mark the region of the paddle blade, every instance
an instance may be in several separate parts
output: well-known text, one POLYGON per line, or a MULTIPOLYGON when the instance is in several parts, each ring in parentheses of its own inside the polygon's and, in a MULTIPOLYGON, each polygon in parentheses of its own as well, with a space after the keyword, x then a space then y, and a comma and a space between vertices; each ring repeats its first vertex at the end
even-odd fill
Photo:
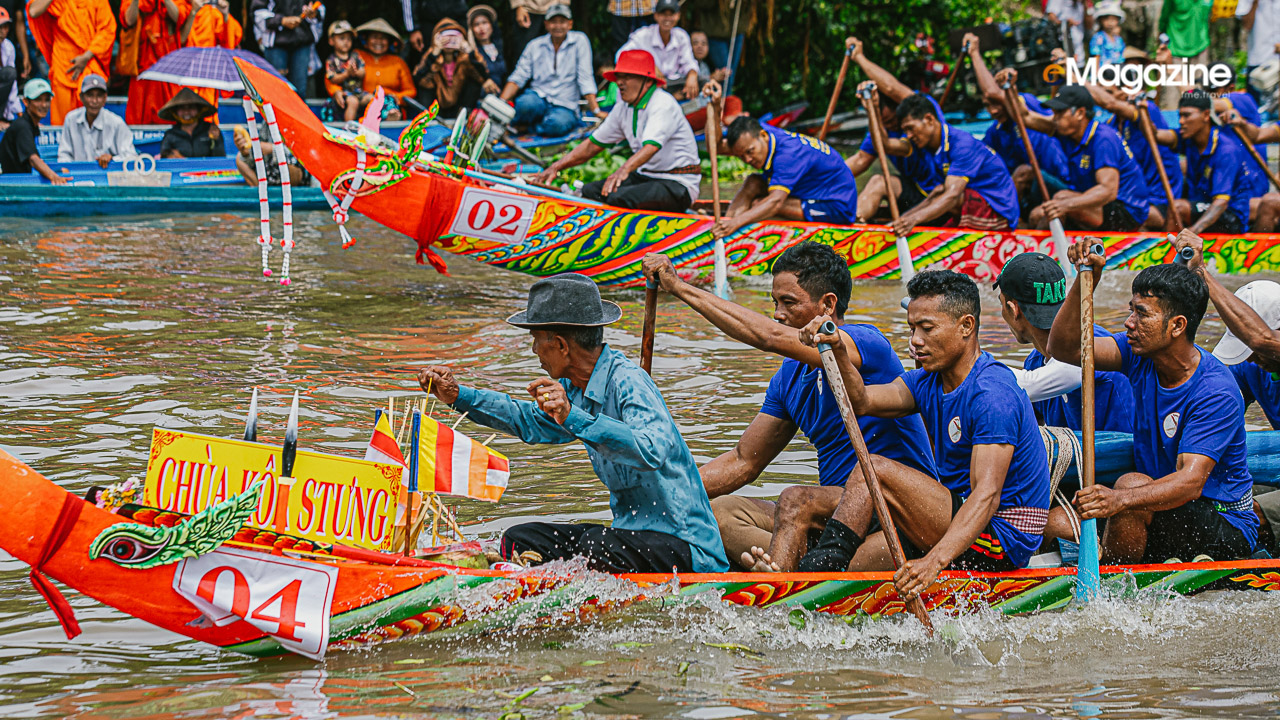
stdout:
POLYGON ((714 245, 714 292, 716 296, 722 299, 728 299, 727 263, 725 247, 723 238, 716 238, 714 245))
POLYGON ((899 262, 902 282, 907 283, 914 277, 915 273, 911 252, 907 238, 902 236, 896 237, 896 246, 899 262))
POLYGON ((1055 219, 1050 220, 1050 231, 1053 242, 1054 250, 1054 254, 1059 261, 1067 278, 1072 278, 1075 274, 1075 269, 1068 260, 1067 249, 1068 245, 1063 224, 1060 219, 1055 219))
POLYGON ((1075 600, 1080 603, 1086 603, 1096 598, 1100 591, 1099 551, 1096 523, 1096 519, 1083 519, 1081 523, 1080 532, 1079 555, 1077 565, 1077 579, 1075 589, 1075 600))
POLYGON ((298 392, 295 391, 289 416, 282 454, 281 477, 293 477, 293 470, 296 458, 298 433, 298 392))
POLYGON ((243 440, 247 442, 256 442, 256 438, 258 419, 258 389, 254 388, 246 420, 246 424, 243 437, 243 440))

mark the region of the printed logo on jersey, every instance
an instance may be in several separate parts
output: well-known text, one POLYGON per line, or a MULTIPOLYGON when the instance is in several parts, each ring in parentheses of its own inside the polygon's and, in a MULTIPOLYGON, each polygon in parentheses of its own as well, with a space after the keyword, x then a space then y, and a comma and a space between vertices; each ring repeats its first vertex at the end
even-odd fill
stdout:
POLYGON ((959 416, 953 417, 948 426, 948 433, 950 440, 954 443, 959 442, 961 435, 961 422, 959 416))
POLYGON ((1165 417, 1162 425, 1164 434, 1171 440, 1177 432, 1180 419, 1180 413, 1172 412, 1165 417))

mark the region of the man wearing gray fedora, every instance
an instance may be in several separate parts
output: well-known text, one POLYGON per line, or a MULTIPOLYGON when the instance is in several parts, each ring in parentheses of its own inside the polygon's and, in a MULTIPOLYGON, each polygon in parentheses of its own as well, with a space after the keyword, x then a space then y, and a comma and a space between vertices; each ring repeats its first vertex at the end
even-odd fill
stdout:
POLYGON ((621 319, 621 309, 614 303, 602 300, 594 282, 582 275, 562 274, 540 280, 531 287, 526 310, 512 315, 506 322, 531 331, 534 352, 549 377, 538 378, 527 386, 533 401, 519 400, 502 393, 459 385, 448 366, 431 366, 417 375, 422 387, 476 422, 534 444, 564 444, 582 440, 596 474, 610 492, 613 526, 532 522, 511 527, 503 534, 500 551, 507 559, 531 550, 545 561, 583 556, 593 569, 609 572, 721 572, 729 569, 718 530, 696 463, 650 376, 603 341, 603 327, 621 319))

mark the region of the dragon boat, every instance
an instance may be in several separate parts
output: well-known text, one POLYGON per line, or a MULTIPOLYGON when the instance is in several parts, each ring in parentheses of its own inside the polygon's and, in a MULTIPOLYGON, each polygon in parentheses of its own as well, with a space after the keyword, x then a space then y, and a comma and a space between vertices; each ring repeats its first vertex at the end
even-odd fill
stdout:
MULTIPOLYGON (((476 542, 401 554, 321 541, 249 524, 250 516, 272 505, 265 480, 246 477, 241 491, 194 514, 125 501, 105 508, 68 492, 7 453, 0 451, 0 479, 7 491, 0 524, 0 548, 31 567, 30 581, 47 601, 70 638, 81 632, 71 607, 50 578, 140 620, 220 648, 258 657, 294 653, 320 660, 329 651, 355 649, 406 636, 443 631, 498 631, 509 627, 578 621, 638 603, 719 602, 784 610, 790 613, 876 618, 894 616, 906 610, 887 572, 806 573, 626 574, 602 592, 592 577, 561 565, 506 570, 488 569, 476 542)), ((1074 567, 1052 567, 1001 573, 944 572, 922 597, 928 611, 955 614, 990 608, 1007 615, 1054 610, 1072 602, 1076 577, 1074 567)), ((1189 595, 1218 590, 1280 591, 1280 560, 1255 560, 1102 567, 1103 590, 1122 595, 1140 590, 1189 595)), ((1128 436, 1105 437, 1099 448, 1099 481, 1114 477, 1131 465, 1128 436)), ((1251 456, 1280 443, 1277 432, 1250 433, 1251 456)), ((1261 463, 1258 478, 1280 478, 1277 463, 1261 463)), ((158 430, 158 445, 169 442, 158 430)))
MULTIPOLYGON (((332 196, 340 198, 352 191, 352 209, 417 241, 418 259, 445 268, 434 251, 441 250, 505 269, 538 276, 567 272, 584 274, 604 286, 635 287, 642 285, 641 258, 650 251, 668 255, 685 279, 706 279, 714 269, 713 220, 709 215, 630 211, 482 173, 467 172, 439 163, 416 162, 418 151, 403 134, 400 151, 392 156, 365 149, 345 137, 330 132, 283 82, 251 66, 240 65, 246 88, 255 101, 273 104, 284 143, 332 196), (368 152, 366 163, 385 168, 378 177, 354 184, 360 155, 368 152)), ((895 237, 890 227, 873 225, 840 226, 806 222, 770 221, 746 225, 724 240, 728 271, 746 276, 766 274, 781 251, 809 239, 832 246, 847 259, 854 279, 896 279, 902 277, 895 237)), ((1048 233, 1036 231, 989 232, 950 228, 918 228, 907 238, 914 269, 949 268, 982 280, 994 279, 1008 259, 1025 251, 1054 251, 1048 233)), ((1220 273, 1237 274, 1280 269, 1280 234, 1207 235, 1205 252, 1220 273)), ((1172 260, 1173 249, 1164 233, 1139 232, 1102 234, 1109 267, 1136 270, 1172 260)))

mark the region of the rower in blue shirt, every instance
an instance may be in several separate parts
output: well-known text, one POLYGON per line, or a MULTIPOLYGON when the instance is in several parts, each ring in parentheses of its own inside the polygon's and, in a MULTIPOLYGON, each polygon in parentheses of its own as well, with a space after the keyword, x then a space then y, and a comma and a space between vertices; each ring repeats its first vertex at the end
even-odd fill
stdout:
MULTIPOLYGON (((1125 90, 1120 85, 1109 88, 1091 85, 1090 90, 1098 106, 1114 115, 1109 123, 1123 139, 1143 173, 1147 183, 1150 210, 1143 226, 1146 230, 1163 230, 1166 226, 1169 204, 1150 145, 1142 129, 1137 108, 1126 96, 1125 90)), ((1182 198, 1184 188, 1184 175, 1177 155, 1172 148, 1176 144, 1177 132, 1169 128, 1162 112, 1155 102, 1149 99, 1144 101, 1159 151, 1159 156, 1175 198, 1182 198)))
MULTIPOLYGON (((1101 539, 1101 559, 1107 563, 1162 562, 1171 558, 1189 560, 1203 554, 1218 560, 1249 558, 1257 541, 1258 520, 1253 511, 1252 480, 1248 465, 1242 398, 1232 374, 1218 359, 1195 344, 1195 333, 1206 310, 1210 292, 1200 271, 1176 263, 1145 268, 1134 278, 1126 334, 1095 340, 1095 365, 1098 371, 1122 371, 1135 391, 1134 458, 1137 472, 1125 474, 1111 487, 1096 485, 1078 491, 1073 504, 1082 518, 1108 520, 1101 539)), ((1050 332, 1048 348, 1051 357, 1073 364, 1080 363, 1080 292, 1078 279, 1067 295, 1050 332)), ((1096 288, 1106 259, 1089 252, 1093 238, 1082 238, 1068 249, 1072 263, 1086 262, 1092 269, 1096 288)), ((1075 536, 1064 508, 1053 509, 1045 537, 1071 539, 1075 536)))
POLYGON ((1229 139, 1230 132, 1215 126, 1211 115, 1212 99, 1206 92, 1197 90, 1183 94, 1179 102, 1180 131, 1177 150, 1186 156, 1187 199, 1176 201, 1184 224, 1195 233, 1225 233, 1230 234, 1246 232, 1249 226, 1250 198, 1252 179, 1246 171, 1252 161, 1238 141, 1229 139))
POLYGON ((833 224, 849 224, 855 222, 857 207, 857 182, 840 154, 822 141, 761 124, 752 117, 740 116, 729 125, 722 151, 737 156, 761 172, 748 178, 731 203, 724 217, 712 229, 712 236, 719 238, 731 235, 744 225, 776 218, 833 224))
MULTIPOLYGON (((1023 214, 1044 202, 1015 119, 1010 115, 1005 99, 1005 93, 986 66, 978 36, 969 32, 962 40, 962 46, 967 46, 975 78, 983 97, 984 106, 993 120, 982 139, 1001 158, 1013 179, 1023 214)), ((1048 192, 1053 194, 1068 187, 1065 179, 1068 175, 1066 161, 1061 144, 1050 135, 1028 128, 1028 134, 1048 192)), ((1051 118, 1053 112, 1044 108, 1036 97, 1030 93, 1019 93, 1028 111, 1051 118)))
MULTIPOLYGON (((1148 219, 1150 192, 1142 170, 1134 160, 1130 149, 1115 130, 1095 119, 1095 104, 1089 89, 1080 85, 1066 85, 1043 106, 1054 111, 1052 120, 1020 108, 1028 127, 1056 135, 1063 148, 1068 164, 1068 183, 1072 189, 1056 192, 1052 199, 1031 211, 1028 222, 1040 229, 1047 229, 1052 218, 1060 218, 1069 229, 1127 232, 1139 229, 1148 219)), ((997 81, 1007 76, 1016 83, 1016 72, 1006 69, 997 75, 997 81)))
MULTIPOLYGON (((1215 110, 1223 121, 1239 128, 1247 139, 1257 147, 1263 158, 1267 157, 1265 145, 1280 142, 1280 128, 1273 124, 1263 127, 1261 114, 1253 97, 1247 93, 1233 91, 1235 74, 1228 64, 1230 70, 1228 84, 1214 91, 1221 94, 1214 101, 1215 110)), ((1262 233, 1273 232, 1280 228, 1280 188, 1272 188, 1270 180, 1252 157, 1247 157, 1247 172, 1253 179, 1250 191, 1250 231, 1262 233)), ((1235 142, 1240 142, 1234 131, 1229 130, 1223 134, 1235 142)), ((1241 143, 1241 147, 1248 156, 1247 150, 1241 143)))
MULTIPOLYGON (((1060 263, 1042 252, 1029 252, 1016 255, 1005 264, 994 286, 998 290, 1002 316, 1017 341, 1023 344, 1033 344, 1033 348, 1024 361, 1024 371, 1036 371, 1051 363, 1045 356, 1049 331, 1066 295, 1066 280, 1060 263)), ((1132 433, 1133 393, 1126 377, 1117 372, 1095 372, 1095 407, 1096 429, 1132 433)), ((1033 407, 1042 425, 1081 430, 1082 405, 1079 368, 1074 368, 1074 388, 1068 392, 1044 399, 1032 398, 1033 407)), ((1095 337, 1112 337, 1104 328, 1094 325, 1095 337)))
POLYGON ((906 236, 918 225, 951 226, 991 231, 1016 228, 1019 217, 1016 189, 1005 166, 992 149, 966 132, 939 120, 933 105, 919 94, 906 98, 898 107, 896 113, 903 130, 916 150, 932 153, 934 164, 943 178, 943 184, 935 188, 924 201, 900 217, 893 225, 897 236, 906 236))
MULTIPOLYGON (((898 593, 907 601, 927 588, 944 568, 1005 572, 1026 566, 1041 540, 1050 502, 1050 479, 1046 455, 1030 400, 1017 384, 1013 372, 981 349, 979 339, 980 295, 974 280, 949 269, 918 273, 908 284, 908 321, 912 329, 911 344, 920 366, 887 385, 866 385, 840 345, 833 346, 855 414, 892 418, 919 411, 932 439, 937 475, 930 475, 878 455, 871 458, 909 559, 893 576, 898 593)), ((882 533, 867 537, 874 513, 866 483, 850 482, 816 546, 803 558, 801 571, 842 571, 851 565, 856 570, 886 569, 889 553, 882 533)), ((806 344, 831 343, 837 338, 819 334, 821 316, 800 332, 806 344)))
POLYGON ((549 375, 528 384, 531 401, 515 399, 503 393, 460 386, 449 367, 435 366, 419 372, 420 386, 481 425, 519 437, 529 444, 565 444, 581 440, 598 478, 609 491, 613 525, 528 522, 508 528, 501 539, 500 552, 509 559, 532 551, 544 562, 583 556, 593 569, 609 572, 721 572, 728 569, 717 527, 694 460, 650 375, 603 342, 603 327, 622 318, 618 305, 601 300, 595 283, 581 274, 561 274, 538 281, 530 289, 527 309, 508 318, 508 323, 531 331, 534 352, 549 375))
MULTIPOLYGON (((898 210, 903 214, 918 205, 942 180, 930 154, 915 149, 902 132, 896 114, 897 105, 912 95, 919 95, 931 103, 940 122, 946 122, 941 108, 931 96, 913 91, 890 73, 865 56, 861 41, 853 36, 846 39, 847 53, 869 79, 859 85, 858 90, 870 88, 878 101, 881 124, 890 140, 886 145, 886 156, 898 173, 890 176, 887 190, 883 173, 874 174, 858 192, 858 218, 860 222, 872 222, 880 212, 888 191, 895 193, 898 210)), ((861 177, 877 159, 873 137, 868 133, 863 139, 857 152, 848 158, 846 163, 855 177, 861 177)))
MULTIPOLYGON (((794 570, 813 536, 820 533, 833 512, 847 480, 862 481, 855 472, 856 456, 815 350, 800 343, 797 331, 819 315, 830 315, 841 328, 843 343, 855 364, 871 384, 890 384, 905 372, 887 337, 871 324, 844 322, 853 285, 846 260, 828 245, 806 240, 782 252, 772 265, 772 292, 775 308, 772 319, 680 280, 669 258, 653 252, 643 259, 644 275, 657 279, 660 288, 688 305, 733 339, 784 359, 766 390, 760 411, 743 432, 735 447, 702 466, 700 470, 729 560, 745 569, 794 570), (783 490, 776 503, 735 493, 758 479, 795 437, 798 429, 817 453, 818 485, 792 485, 783 490)), ((929 474, 935 474, 931 445, 919 415, 888 419, 864 416, 858 419, 869 450, 929 474)))

